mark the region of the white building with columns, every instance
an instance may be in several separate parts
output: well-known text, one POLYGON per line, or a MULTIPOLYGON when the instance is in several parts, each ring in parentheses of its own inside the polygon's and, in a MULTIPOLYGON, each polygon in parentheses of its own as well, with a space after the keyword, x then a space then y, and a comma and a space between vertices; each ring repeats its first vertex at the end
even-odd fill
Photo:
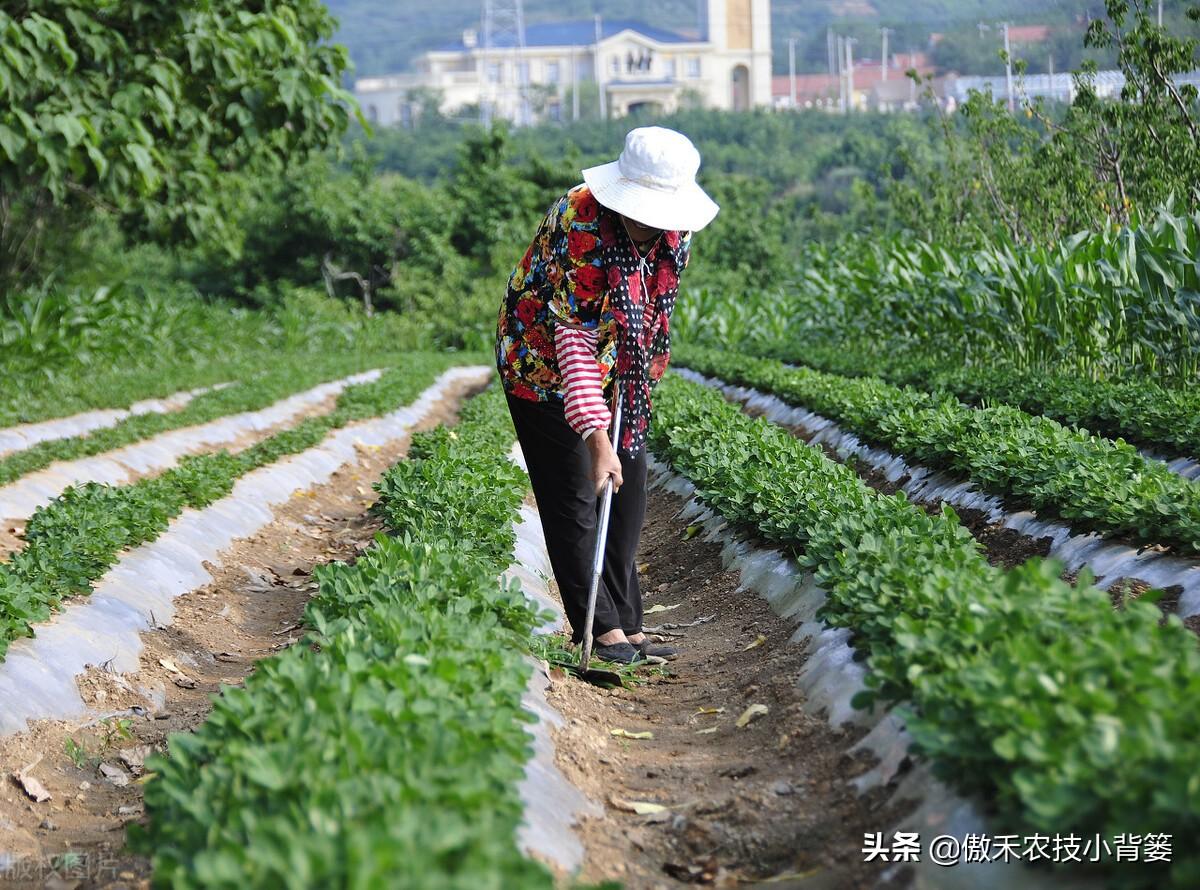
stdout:
POLYGON ((380 125, 407 124, 420 102, 419 92, 433 91, 446 115, 477 105, 519 124, 542 119, 564 119, 598 110, 609 116, 622 116, 645 106, 667 114, 687 102, 718 109, 739 110, 771 105, 771 64, 770 0, 704 0, 702 18, 690 32, 674 32, 632 21, 598 19, 526 25, 524 48, 511 35, 484 47, 477 31, 467 31, 456 44, 419 55, 411 73, 359 79, 354 92, 367 117, 380 125), (580 102, 597 108, 579 109, 580 102))

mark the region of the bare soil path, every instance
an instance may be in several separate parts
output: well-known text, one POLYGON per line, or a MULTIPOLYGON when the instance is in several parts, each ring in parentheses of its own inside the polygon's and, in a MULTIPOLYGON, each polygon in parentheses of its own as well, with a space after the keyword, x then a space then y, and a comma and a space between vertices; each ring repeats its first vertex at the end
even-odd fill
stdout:
POLYGON ((873 886, 879 869, 862 862, 863 833, 888 830, 904 813, 885 807, 886 789, 859 796, 846 780, 867 770, 871 763, 844 753, 862 733, 832 729, 822 717, 807 714, 796 681, 804 661, 803 647, 788 642, 794 629, 752 592, 739 591, 737 573, 722 570, 719 545, 688 537, 687 522, 677 517, 683 501, 657 490, 651 494, 640 558, 647 608, 668 607, 646 616, 646 625, 686 624, 712 615, 712 619, 677 632, 681 656, 634 689, 608 691, 558 676, 547 697, 568 718, 555 737, 559 764, 568 778, 606 808, 602 818, 586 820, 579 830, 587 850, 583 877, 590 880, 616 879, 629 888, 669 888, 687 885, 731 886, 770 880, 772 886, 848 888, 873 886), (739 728, 738 720, 753 704, 767 707, 766 713, 739 728), (654 734, 652 740, 613 736, 613 729, 654 734), (658 804, 663 810, 643 815, 630 811, 642 803, 658 804))

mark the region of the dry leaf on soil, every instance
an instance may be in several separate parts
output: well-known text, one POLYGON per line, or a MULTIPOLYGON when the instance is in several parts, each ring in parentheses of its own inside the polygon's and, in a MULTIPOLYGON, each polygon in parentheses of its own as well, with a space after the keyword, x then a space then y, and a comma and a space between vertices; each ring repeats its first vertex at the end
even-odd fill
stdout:
POLYGON ((145 759, 151 755, 154 750, 152 746, 144 744, 128 748, 121 749, 118 753, 119 760, 136 775, 142 771, 145 759))
POLYGON ((51 795, 42 783, 37 778, 19 773, 13 773, 13 777, 20 786, 26 795, 36 802, 39 803, 47 801, 51 799, 51 795))
POLYGON ((665 812, 668 808, 663 805, 646 801, 630 801, 615 796, 611 796, 609 802, 614 808, 628 812, 632 812, 641 815, 649 815, 665 812))
POLYGON ((769 709, 766 705, 755 703, 746 708, 736 722, 737 728, 743 728, 756 719, 769 713, 769 709))
POLYGON ((767 641, 765 635, 759 634, 756 639, 744 647, 741 651, 749 651, 762 645, 767 641))
POLYGON ((115 786, 120 787, 126 786, 129 782, 129 776, 122 768, 116 765, 104 762, 99 765, 99 771, 105 779, 115 786))
POLYGON ((627 739, 642 740, 649 740, 654 738, 653 733, 649 731, 631 732, 622 728, 615 728, 610 730, 611 735, 627 739))
POLYGON ((657 604, 645 610, 645 614, 655 614, 670 611, 678 608, 683 604, 679 603, 680 604, 669 605, 657 604))

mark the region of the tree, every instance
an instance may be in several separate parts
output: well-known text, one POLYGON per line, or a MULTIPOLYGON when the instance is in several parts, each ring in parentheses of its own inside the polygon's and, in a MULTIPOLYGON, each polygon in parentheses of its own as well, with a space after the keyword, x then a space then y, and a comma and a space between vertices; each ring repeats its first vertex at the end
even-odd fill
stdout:
POLYGON ((41 238, 53 223, 55 232, 97 207, 114 212, 127 230, 175 242, 224 235, 220 185, 224 173, 280 171, 294 158, 333 143, 346 126, 352 101, 339 82, 348 62, 345 49, 324 42, 334 33, 335 22, 319 0, 274 0, 161 3, 154 0, 32 0, 0 13, 0 87, 6 99, 0 107, 0 285, 30 272, 37 260, 41 238))
MULTIPOLYGON (((1132 206, 1160 204, 1176 194, 1195 206, 1200 200, 1200 110, 1197 105, 1197 89, 1190 84, 1176 85, 1174 77, 1196 69, 1200 39, 1174 37, 1166 29, 1156 25, 1147 0, 1106 0, 1107 21, 1099 18, 1091 23, 1086 40, 1088 46, 1115 50, 1125 81, 1119 102, 1102 102, 1097 96, 1093 80, 1094 66, 1076 80, 1081 92, 1075 103, 1087 126, 1074 131, 1078 137, 1086 133, 1097 159, 1097 171, 1109 190, 1108 209, 1116 221, 1128 222, 1132 206)), ((1200 5, 1188 5, 1186 14, 1192 22, 1200 21, 1200 5)))

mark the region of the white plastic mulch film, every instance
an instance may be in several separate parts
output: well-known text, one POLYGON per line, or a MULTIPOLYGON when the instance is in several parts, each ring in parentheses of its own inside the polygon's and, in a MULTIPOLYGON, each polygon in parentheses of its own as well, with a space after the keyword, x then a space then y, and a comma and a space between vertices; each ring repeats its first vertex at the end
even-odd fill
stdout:
POLYGON ((0 489, 0 519, 23 521, 70 486, 91 481, 114 485, 126 483, 136 475, 165 470, 174 466, 186 455, 234 442, 249 434, 262 432, 274 426, 296 420, 308 410, 355 384, 375 381, 383 372, 377 369, 326 383, 283 399, 261 410, 231 415, 200 425, 172 430, 100 455, 56 463, 44 469, 27 475, 0 489))
POLYGON ((229 387, 229 382, 180 392, 162 398, 141 400, 124 409, 97 409, 69 416, 0 429, 0 458, 12 453, 27 449, 42 442, 83 435, 95 430, 113 426, 130 417, 153 413, 164 414, 181 410, 199 395, 229 387))
POLYGON ((96 585, 91 596, 70 601, 62 611, 35 629, 36 637, 14 641, 0 667, 0 735, 24 730, 29 719, 74 719, 88 714, 75 680, 91 664, 119 673, 133 673, 139 668, 140 631, 172 623, 174 598, 212 582, 205 563, 221 566, 220 554, 236 540, 253 534, 273 520, 273 509, 290 499, 294 492, 327 482, 337 469, 359 462, 358 446, 381 446, 402 438, 461 383, 483 384, 493 371, 480 365, 447 370, 411 404, 389 414, 333 431, 317 446, 251 472, 237 481, 230 495, 201 510, 185 510, 158 539, 129 551, 96 585))
MULTIPOLYGON (((552 730, 562 724, 563 717, 548 702, 545 695, 549 680, 540 663, 535 663, 522 704, 537 720, 527 728, 533 738, 533 755, 527 763, 524 777, 518 789, 522 802, 524 818, 518 832, 518 842, 524 851, 551 862, 565 873, 576 872, 583 863, 584 848, 572 828, 581 816, 598 816, 603 811, 568 780, 556 766, 552 730)), ((513 529, 516 535, 513 563, 501 576, 505 582, 517 581, 527 598, 538 607, 555 614, 540 627, 538 633, 553 633, 566 621, 562 609, 550 593, 551 568, 539 517, 535 508, 524 504, 513 529)), ((514 445, 510 457, 523 468, 527 469, 518 445, 514 445)))
POLYGON ((907 461, 883 449, 869 447, 825 417, 785 403, 777 397, 751 388, 731 385, 686 369, 675 372, 689 380, 713 387, 777 424, 802 427, 813 434, 810 443, 827 445, 844 459, 852 456, 884 475, 889 482, 898 483, 910 500, 920 503, 945 502, 955 507, 981 511, 989 523, 998 524, 1036 540, 1050 538, 1050 556, 1061 561, 1070 573, 1087 567, 1095 574, 1098 584, 1111 584, 1123 579, 1137 579, 1155 588, 1181 587, 1182 591, 1176 612, 1184 619, 1200 612, 1200 563, 1151 548, 1140 549, 1091 533, 1076 533, 1063 522, 1039 519, 1033 511, 1009 511, 1000 498, 980 491, 977 486, 907 461))

